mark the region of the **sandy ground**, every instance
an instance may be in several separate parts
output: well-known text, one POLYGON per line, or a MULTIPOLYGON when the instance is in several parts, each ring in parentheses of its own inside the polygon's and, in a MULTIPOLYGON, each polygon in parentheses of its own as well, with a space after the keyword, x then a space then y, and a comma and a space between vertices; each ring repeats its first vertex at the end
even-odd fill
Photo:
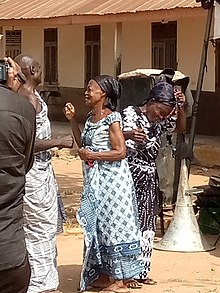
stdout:
MULTIPOLYGON (((211 292, 220 293, 220 240, 216 249, 209 252, 186 253, 170 252, 154 250, 152 258, 152 268, 150 276, 158 281, 158 284, 154 286, 145 285, 142 289, 133 289, 133 291, 156 293, 168 292, 183 293, 206 293, 211 292)), ((83 236, 75 221, 69 223, 68 228, 64 234, 58 237, 58 262, 60 278, 60 290, 64 293, 72 293, 77 292, 82 262, 83 236)), ((65 206, 71 210, 76 210, 79 204, 79 199, 82 186, 82 182, 81 161, 75 155, 73 150, 70 155, 60 153, 53 158, 53 164, 60 189, 64 199, 65 206)), ((209 176, 216 174, 220 175, 220 168, 210 169, 196 166, 192 166, 189 182, 190 186, 198 186, 208 183, 209 176)), ((215 242, 216 235, 205 235, 211 244, 215 242)), ((155 238, 155 242, 161 240, 160 233, 155 238)))

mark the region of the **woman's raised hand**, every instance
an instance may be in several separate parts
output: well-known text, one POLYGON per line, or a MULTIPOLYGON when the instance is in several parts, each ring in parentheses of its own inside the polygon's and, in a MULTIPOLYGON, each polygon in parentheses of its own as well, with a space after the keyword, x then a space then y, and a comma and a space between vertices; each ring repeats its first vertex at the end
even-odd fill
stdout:
POLYGON ((63 111, 67 119, 70 120, 74 118, 75 114, 75 108, 72 104, 72 103, 69 102, 65 104, 63 111))
POLYGON ((178 108, 182 108, 185 104, 186 100, 186 98, 184 94, 181 90, 175 89, 174 92, 175 100, 176 98, 178 108))

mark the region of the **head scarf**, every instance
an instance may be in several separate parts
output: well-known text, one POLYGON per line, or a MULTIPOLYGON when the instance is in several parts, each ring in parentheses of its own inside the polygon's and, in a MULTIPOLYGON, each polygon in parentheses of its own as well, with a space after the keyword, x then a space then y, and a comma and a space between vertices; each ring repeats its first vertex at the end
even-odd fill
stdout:
POLYGON ((174 94, 174 89, 172 85, 166 82, 159 82, 153 87, 149 93, 149 100, 147 101, 152 101, 159 102, 171 107, 175 107, 176 105, 176 100, 174 94))
POLYGON ((96 81, 96 82, 100 87, 106 94, 107 101, 107 105, 106 106, 113 111, 116 109, 117 105, 117 100, 120 98, 121 94, 122 87, 120 83, 114 78, 112 76, 106 75, 100 75, 93 78, 92 79, 96 81))

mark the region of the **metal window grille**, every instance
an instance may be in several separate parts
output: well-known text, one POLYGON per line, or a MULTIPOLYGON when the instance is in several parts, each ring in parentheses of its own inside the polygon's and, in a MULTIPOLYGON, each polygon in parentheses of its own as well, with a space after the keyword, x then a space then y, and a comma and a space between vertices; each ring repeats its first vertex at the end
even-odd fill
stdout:
POLYGON ((14 58, 21 53, 21 30, 6 30, 6 44, 5 46, 6 56, 11 56, 9 57, 14 58))

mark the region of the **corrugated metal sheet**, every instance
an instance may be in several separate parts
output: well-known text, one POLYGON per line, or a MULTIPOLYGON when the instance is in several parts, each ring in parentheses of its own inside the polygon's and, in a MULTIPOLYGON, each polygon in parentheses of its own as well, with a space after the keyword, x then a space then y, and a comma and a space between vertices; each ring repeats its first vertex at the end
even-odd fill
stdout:
POLYGON ((131 12, 130 13, 165 9, 184 8, 191 8, 199 6, 201 5, 194 0, 150 0, 146 1, 140 0, 117 0, 119 1, 111 0, 78 0, 80 1, 72 0, 4 0, 0 1, 0 19, 22 19, 45 18, 78 15, 98 15, 115 14, 131 12))

